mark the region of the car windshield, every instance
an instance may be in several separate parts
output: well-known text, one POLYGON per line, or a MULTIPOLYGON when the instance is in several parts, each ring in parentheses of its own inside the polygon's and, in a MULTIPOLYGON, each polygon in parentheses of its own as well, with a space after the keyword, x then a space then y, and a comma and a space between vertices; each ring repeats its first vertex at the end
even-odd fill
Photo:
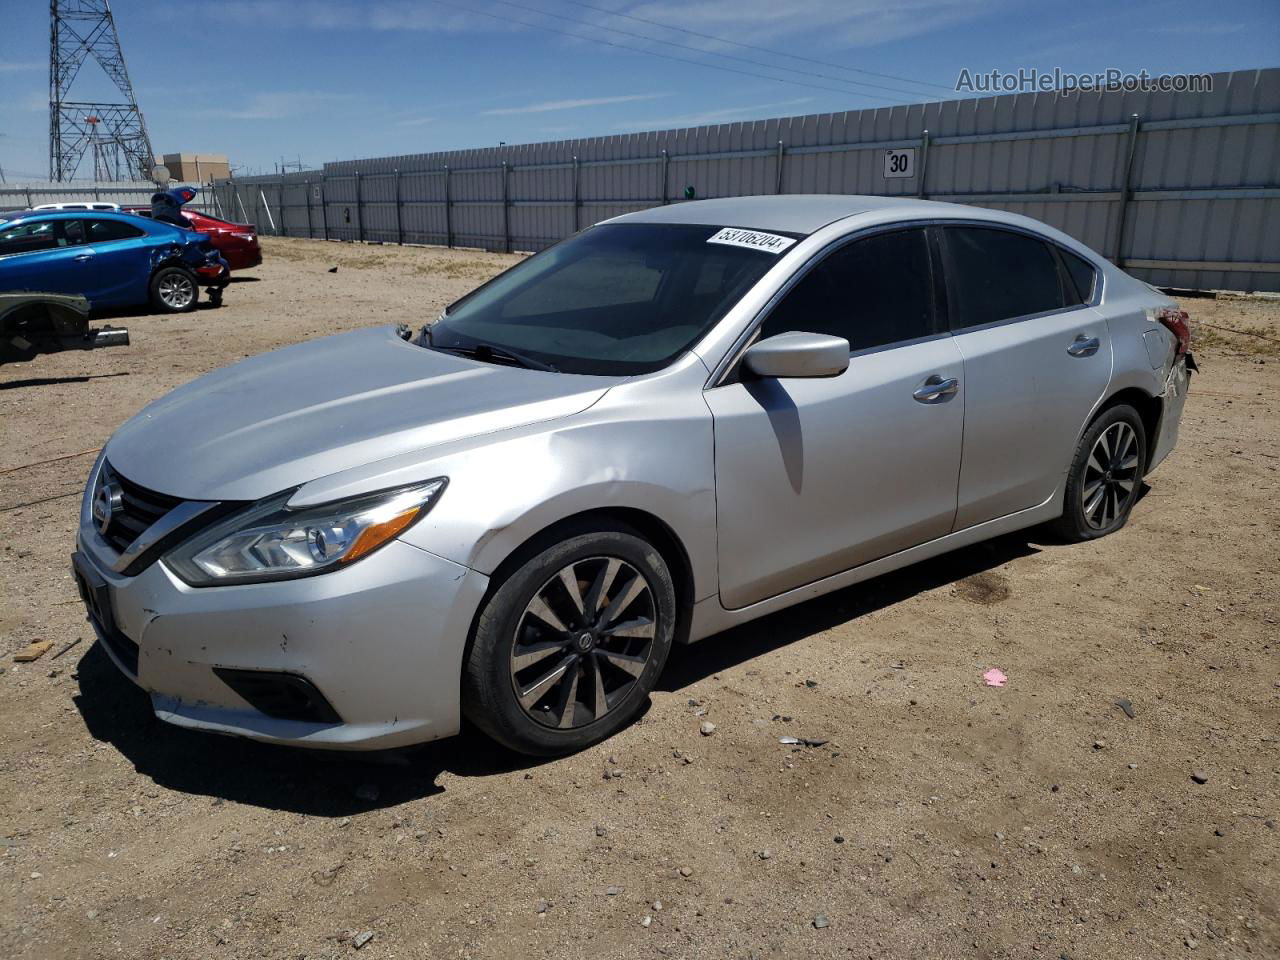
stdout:
POLYGON ((423 339, 434 348, 469 353, 494 362, 514 362, 572 373, 625 376, 660 370, 689 349, 778 259, 777 253, 724 241, 722 226, 641 223, 600 225, 587 230, 517 265, 452 305, 423 339))

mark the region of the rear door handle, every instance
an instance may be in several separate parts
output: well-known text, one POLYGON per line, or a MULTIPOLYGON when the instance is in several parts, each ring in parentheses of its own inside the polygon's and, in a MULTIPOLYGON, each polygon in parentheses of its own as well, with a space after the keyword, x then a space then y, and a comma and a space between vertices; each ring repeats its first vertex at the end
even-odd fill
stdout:
POLYGON ((935 374, 927 378, 923 385, 919 387, 913 392, 913 396, 916 401, 926 404, 935 404, 945 402, 958 392, 959 382, 958 378, 945 378, 935 374))
POLYGON ((1100 340, 1096 337, 1088 337, 1083 334, 1079 334, 1076 338, 1074 342, 1067 348, 1067 352, 1074 357, 1087 357, 1092 356, 1097 353, 1100 347, 1100 340))
POLYGON ((78 255, 74 257, 74 261, 79 262, 87 261, 93 259, 95 255, 94 252, 90 251, 78 255))

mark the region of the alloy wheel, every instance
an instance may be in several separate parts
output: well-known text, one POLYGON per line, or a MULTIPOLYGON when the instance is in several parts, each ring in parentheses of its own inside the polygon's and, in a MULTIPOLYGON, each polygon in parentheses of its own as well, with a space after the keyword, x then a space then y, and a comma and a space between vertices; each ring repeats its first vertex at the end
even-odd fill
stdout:
POLYGON ((1090 528, 1101 530, 1113 525, 1123 514, 1136 494, 1140 473, 1138 436, 1132 426, 1124 421, 1118 421, 1105 429, 1097 439, 1086 463, 1081 492, 1082 511, 1090 528))
POLYGON ((189 277, 179 273, 173 273, 166 276, 161 280, 158 290, 160 298, 169 307, 176 310, 184 309, 191 304, 195 295, 195 285, 189 277))
POLYGON ((533 596, 518 620, 511 655, 510 673, 516 698, 524 712, 543 726, 564 729, 579 728, 602 718, 631 692, 650 661, 657 629, 657 610, 651 585, 634 566, 616 557, 598 557, 573 561, 548 580, 533 596))

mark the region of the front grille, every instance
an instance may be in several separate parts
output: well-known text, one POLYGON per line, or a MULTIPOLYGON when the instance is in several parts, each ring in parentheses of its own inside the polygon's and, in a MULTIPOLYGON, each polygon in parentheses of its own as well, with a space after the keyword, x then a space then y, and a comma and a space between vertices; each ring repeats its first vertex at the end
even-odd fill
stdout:
POLYGON ((183 501, 177 498, 152 491, 133 483, 111 469, 109 465, 104 465, 103 483, 113 481, 119 485, 122 491, 121 508, 113 514, 110 524, 103 537, 117 553, 122 553, 150 526, 183 501))

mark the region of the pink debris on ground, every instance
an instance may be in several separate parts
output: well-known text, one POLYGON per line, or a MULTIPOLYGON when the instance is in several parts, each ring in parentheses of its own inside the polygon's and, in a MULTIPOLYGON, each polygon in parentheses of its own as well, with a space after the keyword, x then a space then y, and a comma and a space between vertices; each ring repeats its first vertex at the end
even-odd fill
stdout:
POLYGON ((983 678, 987 686, 996 687, 1003 687, 1006 683, 1008 678, 1004 672, 997 668, 991 668, 983 674, 983 678))

